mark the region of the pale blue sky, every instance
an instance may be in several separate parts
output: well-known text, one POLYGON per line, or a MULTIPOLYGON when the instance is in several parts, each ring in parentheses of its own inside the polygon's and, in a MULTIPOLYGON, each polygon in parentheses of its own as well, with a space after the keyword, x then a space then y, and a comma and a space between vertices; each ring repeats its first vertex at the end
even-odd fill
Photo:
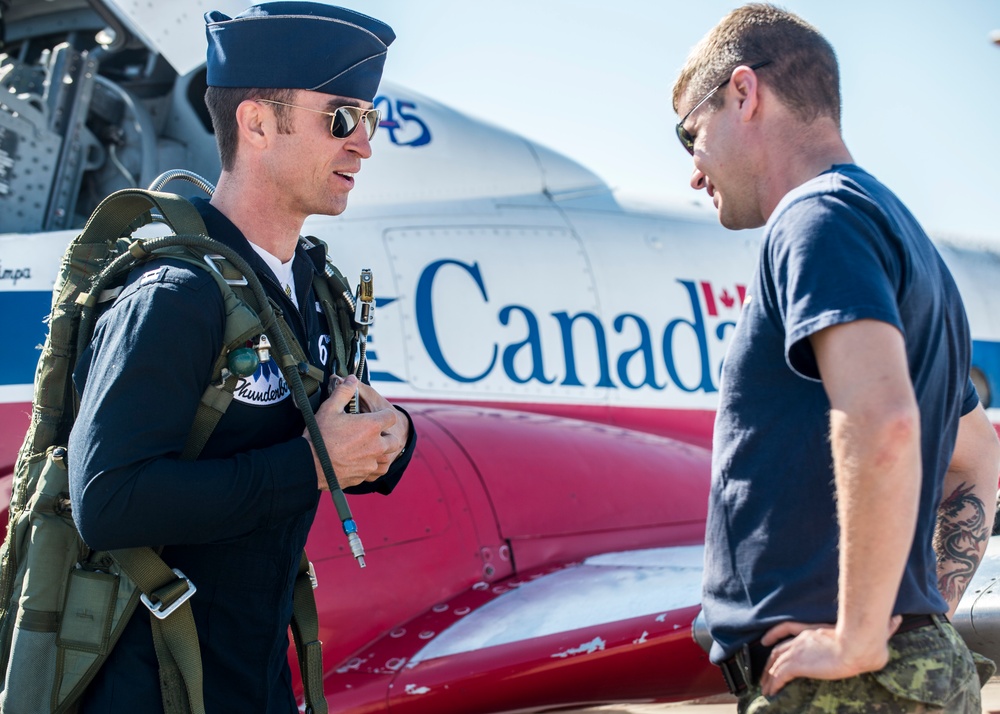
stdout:
MULTIPOLYGON (((692 165, 674 137, 670 92, 674 78, 691 47, 736 3, 717 0, 502 0, 340 0, 343 4, 387 21, 398 33, 386 65, 386 77, 471 115, 491 121, 575 158, 625 194, 688 201, 699 198, 687 185, 692 165)), ((841 61, 845 138, 855 160, 894 189, 929 230, 1000 239, 1000 46, 991 45, 989 34, 1000 27, 1000 1, 790 0, 780 4, 817 26, 833 44, 841 61)))

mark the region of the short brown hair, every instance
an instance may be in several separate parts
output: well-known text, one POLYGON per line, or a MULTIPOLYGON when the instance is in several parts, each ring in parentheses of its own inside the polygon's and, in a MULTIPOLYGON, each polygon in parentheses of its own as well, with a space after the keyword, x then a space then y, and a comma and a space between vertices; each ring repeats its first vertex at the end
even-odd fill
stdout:
MULTIPOLYGON (((823 116, 830 117, 840 126, 841 104, 838 62, 833 48, 817 29, 795 15, 769 4, 751 3, 730 12, 693 48, 673 88, 673 105, 675 112, 687 92, 696 97, 704 95, 721 82, 738 66, 768 61, 768 65, 760 71, 762 79, 788 108, 805 122, 823 116)), ((710 103, 719 106, 721 98, 713 97, 710 103)))
MULTIPOLYGON (((235 164, 238 140, 238 129, 235 116, 237 108, 244 100, 265 99, 289 103, 293 103, 295 96, 295 90, 270 88, 234 88, 209 86, 206 91, 205 101, 211 117, 223 170, 231 171, 235 164)), ((281 105, 271 105, 275 113, 279 133, 291 133, 291 121, 289 117, 289 108, 281 105)))

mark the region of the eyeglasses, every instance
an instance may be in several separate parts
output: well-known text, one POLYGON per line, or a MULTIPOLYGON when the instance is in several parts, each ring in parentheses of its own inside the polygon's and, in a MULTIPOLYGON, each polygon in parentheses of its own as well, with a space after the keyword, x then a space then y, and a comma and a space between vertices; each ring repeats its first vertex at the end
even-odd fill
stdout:
MULTIPOLYGON (((695 111, 712 97, 717 92, 730 82, 731 76, 728 77, 710 91, 698 102, 687 113, 676 126, 676 133, 682 145, 689 154, 694 155, 694 145, 695 137, 690 134, 684 127, 685 122, 695 111)), ((767 60, 750 65, 750 70, 756 70, 771 63, 771 61, 767 60)))
POLYGON ((326 115, 331 117, 330 132, 333 137, 339 139, 345 139, 351 136, 359 126, 363 124, 369 140, 373 138, 380 121, 380 112, 376 109, 363 109, 358 107, 347 105, 339 107, 332 112, 318 110, 273 100, 260 99, 256 101, 295 108, 326 115))

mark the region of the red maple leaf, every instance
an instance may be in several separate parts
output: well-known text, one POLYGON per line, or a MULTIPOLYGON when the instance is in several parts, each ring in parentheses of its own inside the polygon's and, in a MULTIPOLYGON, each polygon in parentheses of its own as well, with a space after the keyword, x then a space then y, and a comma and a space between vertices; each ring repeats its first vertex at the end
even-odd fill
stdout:
POLYGON ((727 308, 732 308, 735 303, 735 298, 729 294, 727 290, 724 288, 719 298, 720 302, 727 308))

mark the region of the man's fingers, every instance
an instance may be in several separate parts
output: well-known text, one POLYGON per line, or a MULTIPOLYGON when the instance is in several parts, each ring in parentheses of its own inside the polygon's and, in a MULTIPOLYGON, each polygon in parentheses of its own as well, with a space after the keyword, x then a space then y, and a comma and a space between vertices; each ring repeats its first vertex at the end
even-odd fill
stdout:
POLYGON ((369 385, 362 383, 358 383, 358 390, 360 411, 365 413, 388 412, 395 414, 396 411, 390 402, 369 385))
POLYGON ((335 387, 330 397, 331 406, 338 411, 343 411, 357 392, 358 386, 358 380, 354 375, 350 375, 345 379, 340 381, 335 387))
POLYGON ((889 637, 895 634, 902 622, 902 615, 895 615, 890 618, 888 633, 889 631, 889 637))
POLYGON ((796 636, 802 632, 809 629, 815 629, 823 627, 832 627, 832 625, 809 624, 790 621, 785 621, 769 629, 761 639, 761 644, 765 646, 770 646, 780 642, 785 639, 796 636))
POLYGON ((760 685, 762 693, 766 696, 772 696, 781 690, 795 676, 790 672, 788 650, 790 646, 790 641, 775 648, 770 655, 761 677, 760 685))

